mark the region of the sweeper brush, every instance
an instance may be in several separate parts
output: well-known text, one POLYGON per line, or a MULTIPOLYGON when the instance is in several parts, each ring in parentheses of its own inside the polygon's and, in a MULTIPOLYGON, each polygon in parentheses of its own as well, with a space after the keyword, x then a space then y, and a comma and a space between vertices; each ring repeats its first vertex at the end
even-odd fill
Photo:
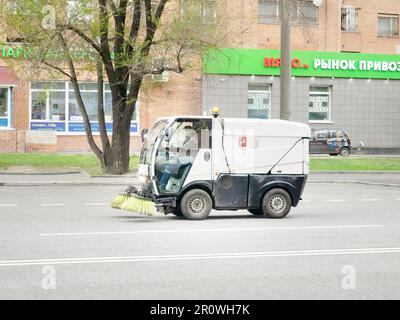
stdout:
POLYGON ((130 211, 145 215, 152 216, 157 212, 154 202, 147 198, 145 198, 135 194, 129 196, 127 200, 123 202, 120 208, 123 210, 130 211))
POLYGON ((114 200, 111 205, 112 208, 135 212, 141 214, 150 216, 154 215, 157 211, 155 205, 152 200, 147 197, 140 195, 136 188, 132 186, 129 186, 124 193, 119 194, 114 200))
POLYGON ((122 204, 130 198, 130 195, 127 193, 121 193, 115 198, 111 204, 111 207, 115 209, 121 209, 122 204))

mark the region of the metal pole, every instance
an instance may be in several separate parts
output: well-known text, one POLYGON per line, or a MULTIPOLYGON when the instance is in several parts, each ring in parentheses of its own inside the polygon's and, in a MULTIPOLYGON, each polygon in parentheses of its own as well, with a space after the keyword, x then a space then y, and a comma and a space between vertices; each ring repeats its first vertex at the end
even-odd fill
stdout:
POLYGON ((291 7, 292 5, 291 0, 279 0, 280 4, 279 11, 280 9, 281 29, 281 65, 280 88, 280 118, 284 120, 290 120, 290 105, 291 71, 291 7))

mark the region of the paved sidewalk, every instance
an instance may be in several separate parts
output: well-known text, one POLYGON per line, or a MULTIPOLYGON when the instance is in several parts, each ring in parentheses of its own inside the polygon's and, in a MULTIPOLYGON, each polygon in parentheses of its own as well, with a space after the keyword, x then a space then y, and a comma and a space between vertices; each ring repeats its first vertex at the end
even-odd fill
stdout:
MULTIPOLYGON (((0 186, 46 186, 51 185, 58 186, 113 185, 121 185, 123 186, 132 184, 137 186, 138 182, 135 174, 120 176, 101 176, 91 177, 86 174, 82 173, 52 174, 0 174, 0 186)), ((364 184, 388 186, 400 187, 400 172, 372 172, 374 173, 362 172, 358 173, 352 172, 311 172, 308 179, 308 183, 360 183, 364 184)))
POLYGON ((78 185, 82 186, 87 185, 122 185, 137 184, 136 175, 112 176, 99 176, 91 177, 84 173, 56 174, 0 174, 0 185, 15 186, 31 186, 54 185, 70 186, 78 185))

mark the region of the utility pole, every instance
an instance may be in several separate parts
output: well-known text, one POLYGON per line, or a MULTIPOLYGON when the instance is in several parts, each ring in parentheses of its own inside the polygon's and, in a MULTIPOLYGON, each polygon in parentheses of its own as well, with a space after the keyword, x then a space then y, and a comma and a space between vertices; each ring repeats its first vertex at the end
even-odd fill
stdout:
POLYGON ((281 24, 281 64, 280 87, 280 118, 283 120, 290 120, 290 113, 291 71, 292 67, 291 66, 291 14, 292 0, 279 0, 279 8, 281 24))

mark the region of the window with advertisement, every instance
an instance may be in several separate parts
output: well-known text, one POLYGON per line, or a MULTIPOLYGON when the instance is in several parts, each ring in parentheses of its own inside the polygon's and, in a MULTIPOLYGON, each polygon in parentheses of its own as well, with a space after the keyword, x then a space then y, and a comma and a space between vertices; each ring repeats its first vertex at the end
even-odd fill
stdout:
MULTIPOLYGON (((58 133, 75 134, 84 134, 84 129, 83 118, 80 111, 71 82, 60 81, 50 82, 31 82, 30 91, 30 130, 42 130, 57 131, 58 133)), ((98 115, 97 111, 98 103, 97 83, 91 82, 81 82, 79 84, 81 95, 87 111, 93 133, 99 133, 98 115)), ((112 133, 112 105, 111 92, 108 82, 104 86, 104 111, 107 131, 112 133)), ((140 103, 139 100, 136 106, 136 111, 133 116, 131 126, 131 134, 138 134, 138 128, 140 103)))

